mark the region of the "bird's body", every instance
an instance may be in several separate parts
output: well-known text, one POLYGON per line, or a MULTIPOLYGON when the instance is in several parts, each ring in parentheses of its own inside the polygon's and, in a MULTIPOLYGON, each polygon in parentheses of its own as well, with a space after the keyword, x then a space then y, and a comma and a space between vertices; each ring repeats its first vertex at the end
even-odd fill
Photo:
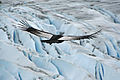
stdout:
POLYGON ((57 35, 47 32, 40 30, 36 29, 32 27, 26 22, 21 21, 23 22, 20 23, 24 24, 22 25, 28 27, 23 29, 23 30, 31 33, 37 36, 42 37, 48 38, 50 40, 41 40, 41 42, 45 42, 50 44, 55 43, 60 43, 64 41, 76 40, 85 39, 91 39, 97 36, 94 35, 98 33, 102 30, 100 30, 92 34, 81 36, 70 36, 72 35, 63 36, 62 34, 58 35, 57 35))
POLYGON ((64 36, 60 35, 54 35, 48 40, 41 40, 41 42, 45 42, 50 44, 55 43, 60 43, 64 41, 65 40, 58 40, 58 39, 64 36))

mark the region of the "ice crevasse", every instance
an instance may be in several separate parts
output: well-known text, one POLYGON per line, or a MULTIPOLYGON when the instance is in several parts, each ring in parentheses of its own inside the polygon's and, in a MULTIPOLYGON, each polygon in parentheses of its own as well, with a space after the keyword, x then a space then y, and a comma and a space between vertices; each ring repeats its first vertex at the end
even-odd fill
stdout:
MULTIPOLYGON (((65 0, 40 0, 42 1, 36 0, 28 0, 24 1, 20 0, 7 1, 1 0, 0 7, 0 80, 119 80, 120 70, 120 30, 120 24, 119 13, 115 13, 109 10, 109 5, 107 0, 101 1, 97 0, 91 1, 86 0, 86 1, 82 0, 74 1, 70 0, 65 2, 65 0), (27 21, 29 25, 35 28, 54 34, 59 34, 60 32, 64 32, 64 35, 71 35, 76 36, 90 34, 102 28, 102 31, 93 39, 65 41, 61 43, 54 43, 52 44, 42 43, 41 40, 46 38, 36 36, 30 33, 21 30, 20 21, 22 20, 27 21), (103 4, 103 7, 99 6, 103 4), (106 5, 104 9, 104 5, 106 5)), ((114 2, 110 3, 118 4, 114 2)))

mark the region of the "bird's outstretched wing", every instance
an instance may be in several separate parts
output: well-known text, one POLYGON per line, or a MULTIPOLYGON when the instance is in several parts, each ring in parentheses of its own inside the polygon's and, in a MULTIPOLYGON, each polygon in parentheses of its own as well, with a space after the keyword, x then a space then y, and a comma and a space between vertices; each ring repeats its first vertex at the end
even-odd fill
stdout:
POLYGON ((96 38, 96 34, 97 34, 102 30, 98 30, 97 32, 87 35, 79 36, 64 36, 58 39, 59 40, 69 41, 70 40, 76 40, 85 39, 89 39, 96 38))
POLYGON ((19 22, 23 24, 19 24, 24 27, 20 28, 24 31, 25 31, 29 32, 35 35, 40 37, 44 37, 50 39, 54 34, 40 30, 34 28, 29 24, 25 21, 24 22, 23 20, 19 22))
POLYGON ((20 24, 25 27, 22 27, 22 30, 29 32, 37 36, 42 37, 48 38, 50 40, 41 40, 41 42, 46 42, 51 44, 54 43, 60 43, 64 41, 76 40, 85 39, 91 39, 96 37, 96 34, 100 32, 102 30, 99 30, 96 32, 92 34, 80 36, 72 36, 68 35, 70 36, 57 35, 47 32, 40 30, 34 28, 25 21, 19 21, 23 24, 20 24))

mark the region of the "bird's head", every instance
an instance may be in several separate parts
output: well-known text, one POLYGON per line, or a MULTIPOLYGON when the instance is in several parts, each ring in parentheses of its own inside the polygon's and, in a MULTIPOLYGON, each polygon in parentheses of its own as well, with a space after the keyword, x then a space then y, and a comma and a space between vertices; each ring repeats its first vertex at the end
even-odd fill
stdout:
POLYGON ((63 32, 58 33, 61 35, 62 35, 65 33, 63 32))

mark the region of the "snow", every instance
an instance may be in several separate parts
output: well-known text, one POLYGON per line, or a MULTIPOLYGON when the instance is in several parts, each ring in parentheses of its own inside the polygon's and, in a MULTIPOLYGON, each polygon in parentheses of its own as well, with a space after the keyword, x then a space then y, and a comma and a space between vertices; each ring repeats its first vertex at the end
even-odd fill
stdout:
POLYGON ((0 7, 0 80, 119 80, 120 78, 120 37, 120 11, 119 5, 120 1, 118 0, 61 0, 11 0, 1 0, 0 7), (97 37, 93 39, 79 40, 65 41, 61 43, 55 43, 51 44, 43 43, 40 41, 46 38, 36 36, 30 33, 21 30, 21 28, 26 26, 20 26, 22 20, 27 21, 29 25, 37 29, 52 33, 53 34, 59 34, 60 32, 64 32, 64 35, 70 35, 79 36, 89 34, 97 31, 98 30, 103 29, 100 33, 95 36, 97 37))
POLYGON ((83 69, 76 66, 72 64, 62 60, 52 60, 52 63, 55 65, 59 72, 59 74, 63 75, 67 80, 95 80, 95 78, 93 76, 83 69), (79 76, 79 77, 78 78, 78 76, 79 76))

